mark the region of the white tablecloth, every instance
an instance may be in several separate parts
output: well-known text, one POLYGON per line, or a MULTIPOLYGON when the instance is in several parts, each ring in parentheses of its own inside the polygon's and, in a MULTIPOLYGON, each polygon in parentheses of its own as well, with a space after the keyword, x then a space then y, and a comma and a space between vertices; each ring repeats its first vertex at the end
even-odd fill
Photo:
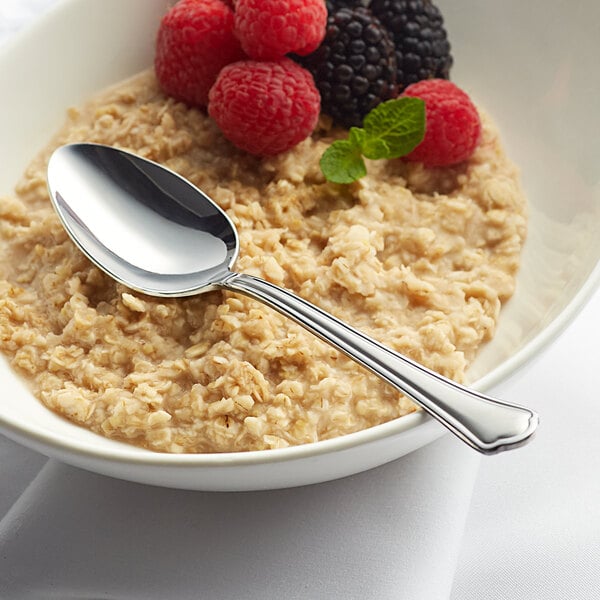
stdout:
MULTIPOLYGON (((290 490, 237 494, 184 492, 137 485, 84 472, 47 459, 0 436, 0 599, 105 599, 303 599, 508 600, 590 600, 600 598, 600 408, 595 377, 600 363, 596 337, 600 329, 600 292, 596 294, 577 320, 539 359, 493 391, 505 399, 528 404, 542 414, 542 424, 534 442, 521 450, 483 459, 448 435, 431 445, 384 467, 336 482, 290 490)), ((6 38, 52 4, 52 0, 0 0, 0 37, 6 38)))

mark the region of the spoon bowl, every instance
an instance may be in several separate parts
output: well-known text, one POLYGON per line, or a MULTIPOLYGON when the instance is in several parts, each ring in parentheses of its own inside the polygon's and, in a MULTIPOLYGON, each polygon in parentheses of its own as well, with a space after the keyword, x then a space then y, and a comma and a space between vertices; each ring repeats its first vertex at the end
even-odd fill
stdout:
POLYGON ((182 177, 160 165, 125 151, 98 144, 78 143, 60 147, 53 154, 48 165, 48 183, 53 204, 66 230, 77 245, 96 265, 118 281, 135 290, 153 296, 185 296, 220 289, 241 293, 263 302, 287 316, 350 357, 409 397, 471 447, 486 455, 522 445, 531 438, 538 424, 538 415, 525 407, 500 401, 460 385, 399 354, 294 294, 256 277, 231 271, 239 250, 238 237, 234 225, 224 212, 205 194, 182 177))
POLYGON ((48 182, 55 208, 66 230, 82 251, 97 265, 115 279, 131 288, 149 295, 166 297, 187 296, 211 289, 228 274, 238 255, 239 244, 236 230, 229 218, 206 194, 175 173, 157 164, 120 150, 98 144, 85 143, 63 146, 52 155, 48 169, 48 182))

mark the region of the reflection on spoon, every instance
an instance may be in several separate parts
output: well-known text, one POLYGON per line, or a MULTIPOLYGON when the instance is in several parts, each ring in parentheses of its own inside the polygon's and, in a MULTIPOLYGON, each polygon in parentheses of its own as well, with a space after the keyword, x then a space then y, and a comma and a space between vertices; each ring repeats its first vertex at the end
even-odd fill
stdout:
POLYGON ((186 296, 217 289, 224 289, 244 294, 261 301, 294 320, 359 363, 408 396, 470 446, 486 454, 520 446, 531 438, 539 421, 537 414, 527 408, 493 399, 449 380, 390 349, 294 294, 256 277, 231 271, 239 250, 237 231, 227 215, 203 192, 175 173, 157 164, 127 152, 98 144, 81 143, 59 147, 52 156, 48 168, 48 181, 52 202, 65 228, 79 248, 100 268, 126 286, 146 294, 165 297, 186 296))

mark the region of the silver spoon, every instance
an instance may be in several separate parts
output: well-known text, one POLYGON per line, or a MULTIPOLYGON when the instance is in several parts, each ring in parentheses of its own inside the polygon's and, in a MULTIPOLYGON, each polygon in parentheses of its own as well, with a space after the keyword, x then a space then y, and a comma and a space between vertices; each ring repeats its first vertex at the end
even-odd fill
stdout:
POLYGON ((48 183, 52 202, 65 228, 75 243, 90 260, 116 280, 135 290, 153 296, 172 297, 192 295, 217 289, 223 289, 244 294, 261 301, 297 322, 365 367, 409 397, 471 447, 485 454, 491 454, 521 445, 530 439, 538 424, 538 415, 527 408, 493 399, 449 380, 388 348, 292 293, 253 276, 235 273, 231 269, 238 255, 239 245, 235 227, 228 217, 211 199, 185 179, 162 166, 127 152, 103 145, 80 143, 60 147, 53 153, 48 166, 48 183))

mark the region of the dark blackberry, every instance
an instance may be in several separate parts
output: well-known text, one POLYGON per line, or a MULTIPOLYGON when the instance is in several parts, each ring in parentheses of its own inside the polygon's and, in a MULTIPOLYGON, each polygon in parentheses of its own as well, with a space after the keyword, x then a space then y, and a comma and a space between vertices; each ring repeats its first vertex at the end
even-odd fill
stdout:
POLYGON ((377 18, 385 25, 392 36, 396 51, 397 73, 396 79, 400 92, 408 85, 424 79, 435 78, 449 79, 450 70, 453 62, 442 15, 438 7, 429 0, 371 0, 370 9, 377 18))
POLYGON ((327 8, 328 13, 330 14, 336 10, 342 8, 352 8, 363 7, 368 6, 369 0, 326 0, 325 4, 327 8))
POLYGON ((396 92, 395 80, 396 62, 393 44, 387 31, 367 8, 342 8, 329 14, 325 38, 319 48, 308 56, 298 58, 299 62, 313 74, 316 85, 321 95, 321 107, 323 112, 330 115, 337 123, 346 127, 362 125, 363 118, 376 105, 395 96, 396 92))

